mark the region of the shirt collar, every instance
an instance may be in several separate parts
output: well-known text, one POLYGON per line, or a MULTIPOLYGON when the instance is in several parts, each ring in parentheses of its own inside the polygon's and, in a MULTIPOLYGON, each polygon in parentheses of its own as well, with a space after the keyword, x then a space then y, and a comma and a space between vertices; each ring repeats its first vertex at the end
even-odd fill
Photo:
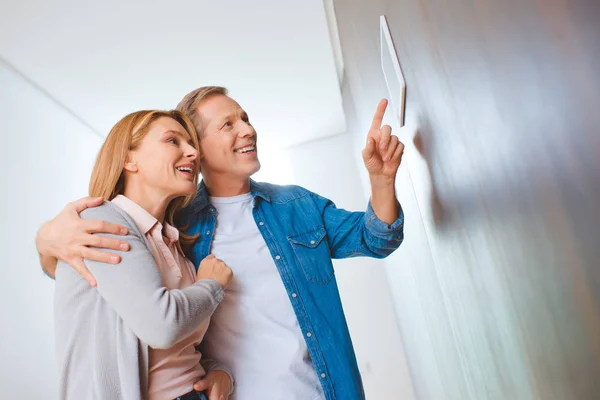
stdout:
MULTIPOLYGON (((210 203, 209 194, 203 180, 202 180, 198 188, 196 196, 191 205, 192 208, 197 211, 200 211, 207 207, 210 203)), ((262 184, 250 179, 251 193, 254 199, 257 197, 261 198, 269 203, 271 200, 271 196, 267 188, 262 184)))
MULTIPOLYGON (((155 217, 142 207, 130 199, 123 195, 117 195, 111 202, 126 212, 134 221, 138 227, 145 235, 157 224, 162 227, 162 225, 155 217)), ((174 227, 165 222, 164 235, 172 242, 179 240, 179 231, 174 227)))

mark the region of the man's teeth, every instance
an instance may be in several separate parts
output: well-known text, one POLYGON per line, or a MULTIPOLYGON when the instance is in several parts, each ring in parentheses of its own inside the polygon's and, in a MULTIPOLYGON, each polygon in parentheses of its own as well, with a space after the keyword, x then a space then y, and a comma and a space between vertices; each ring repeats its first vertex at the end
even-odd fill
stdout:
POLYGON ((247 146, 240 149, 235 150, 236 153, 245 153, 250 152, 255 150, 255 146, 253 145, 251 146, 247 146))
POLYGON ((177 169, 180 171, 192 173, 192 168, 188 167, 178 167, 177 169))

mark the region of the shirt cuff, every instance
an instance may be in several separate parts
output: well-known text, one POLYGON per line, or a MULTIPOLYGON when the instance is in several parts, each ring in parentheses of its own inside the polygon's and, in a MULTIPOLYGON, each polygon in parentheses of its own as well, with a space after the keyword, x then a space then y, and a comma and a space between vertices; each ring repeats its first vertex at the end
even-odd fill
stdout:
POLYGON ((401 205, 397 201, 399 213, 398 217, 392 224, 388 224, 377 217, 372 207, 371 201, 369 201, 365 216, 367 229, 375 236, 382 239, 387 239, 403 232, 404 216, 401 205))
POLYGON ((200 284, 208 289, 217 303, 219 303, 223 300, 224 296, 224 290, 220 283, 215 280, 211 278, 205 278, 195 282, 195 284, 200 284))

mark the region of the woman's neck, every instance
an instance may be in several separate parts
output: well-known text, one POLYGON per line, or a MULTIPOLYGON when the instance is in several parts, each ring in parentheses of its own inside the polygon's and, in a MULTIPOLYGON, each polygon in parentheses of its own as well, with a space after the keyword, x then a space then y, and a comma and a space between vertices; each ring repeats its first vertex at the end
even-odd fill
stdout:
POLYGON ((130 199, 143 208, 160 222, 164 223, 165 216, 167 207, 172 199, 171 197, 160 194, 153 190, 149 190, 142 187, 133 187, 137 185, 126 185, 123 195, 130 199))

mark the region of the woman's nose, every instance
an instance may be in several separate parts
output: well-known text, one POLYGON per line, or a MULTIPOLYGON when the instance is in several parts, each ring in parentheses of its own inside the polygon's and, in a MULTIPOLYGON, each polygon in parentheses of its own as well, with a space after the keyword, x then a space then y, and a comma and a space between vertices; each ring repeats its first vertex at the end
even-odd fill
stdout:
POLYGON ((191 159, 191 160, 195 160, 197 159, 199 155, 199 151, 192 146, 188 144, 184 151, 185 151, 185 157, 191 159))

